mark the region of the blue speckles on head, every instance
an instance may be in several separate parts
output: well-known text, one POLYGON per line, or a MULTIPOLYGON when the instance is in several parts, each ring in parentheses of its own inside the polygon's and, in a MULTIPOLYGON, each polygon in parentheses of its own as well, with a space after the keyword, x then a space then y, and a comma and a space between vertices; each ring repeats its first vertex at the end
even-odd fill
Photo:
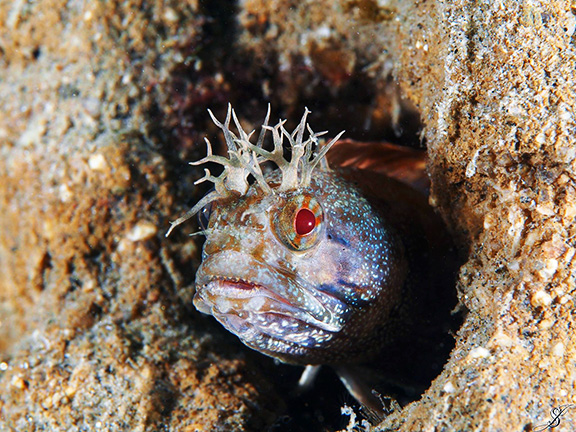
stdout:
POLYGON ((394 255, 397 251, 398 246, 393 246, 393 235, 370 203, 356 189, 336 175, 326 178, 320 176, 316 179, 318 188, 323 191, 324 199, 323 204, 326 210, 328 223, 328 234, 333 233, 326 241, 342 247, 340 270, 331 285, 333 292, 337 290, 344 295, 349 303, 358 307, 366 307, 371 302, 385 289, 390 277, 391 267, 397 259, 394 255))

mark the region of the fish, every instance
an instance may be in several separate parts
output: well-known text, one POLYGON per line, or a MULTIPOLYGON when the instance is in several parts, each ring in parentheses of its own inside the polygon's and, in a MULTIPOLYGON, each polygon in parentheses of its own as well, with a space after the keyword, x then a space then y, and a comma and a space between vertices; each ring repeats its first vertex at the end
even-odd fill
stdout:
POLYGON ((215 187, 184 215, 172 223, 166 236, 177 226, 199 213, 202 222, 200 234, 205 236, 201 264, 196 273, 196 290, 193 302, 198 311, 211 315, 250 348, 283 362, 315 368, 325 364, 335 370, 353 396, 362 404, 375 410, 381 409, 381 402, 374 390, 380 388, 387 394, 414 391, 418 383, 429 382, 441 368, 435 360, 447 354, 450 344, 447 328, 454 303, 453 280, 456 269, 452 242, 442 220, 428 203, 425 159, 422 152, 341 140, 342 131, 328 142, 321 138, 326 132, 315 133, 307 123, 308 108, 294 131, 287 131, 284 119, 270 127, 270 106, 257 139, 245 130, 229 104, 225 122, 220 122, 209 109, 210 117, 222 132, 227 146, 227 157, 214 154, 212 145, 206 137, 207 156, 191 164, 217 163, 223 167, 222 173, 215 177, 208 168, 197 184, 210 181, 215 187), (272 148, 266 149, 265 143, 271 136, 272 148))

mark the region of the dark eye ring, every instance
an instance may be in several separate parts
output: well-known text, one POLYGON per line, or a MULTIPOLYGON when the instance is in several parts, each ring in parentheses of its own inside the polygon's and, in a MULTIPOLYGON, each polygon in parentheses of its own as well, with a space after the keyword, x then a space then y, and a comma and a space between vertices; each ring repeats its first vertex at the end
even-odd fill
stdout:
POLYGON ((202 230, 207 230, 209 225, 210 217, 212 213, 213 209, 213 203, 209 203, 198 212, 198 222, 202 230))

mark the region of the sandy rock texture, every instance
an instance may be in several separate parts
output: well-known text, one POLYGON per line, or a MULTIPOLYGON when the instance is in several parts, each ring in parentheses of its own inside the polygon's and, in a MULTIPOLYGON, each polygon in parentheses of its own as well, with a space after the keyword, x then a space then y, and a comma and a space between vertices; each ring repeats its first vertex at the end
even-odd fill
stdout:
MULTIPOLYGON (((575 46, 576 10, 571 2, 508 1, 476 2, 343 0, 296 2, 252 0, 238 1, 114 1, 90 2, 49 0, 0 2, 0 430, 257 430, 324 430, 339 424, 315 413, 300 425, 293 424, 295 400, 286 389, 298 375, 249 350, 192 307, 194 271, 199 259, 199 245, 185 235, 195 228, 187 226, 165 241, 165 227, 204 192, 191 183, 202 174, 185 164, 203 154, 202 136, 216 136, 205 110, 210 107, 220 116, 229 100, 247 125, 258 125, 270 100, 275 113, 297 122, 305 104, 313 110, 311 121, 315 130, 347 131, 346 137, 417 145, 423 137, 429 151, 433 203, 448 223, 466 258, 457 287, 465 318, 443 371, 419 400, 390 415, 375 430, 532 430, 550 420, 550 409, 575 402, 574 275, 576 196, 575 46)), ((576 410, 566 412, 556 431, 576 428, 576 410)), ((325 391, 322 387, 297 412, 315 411, 325 391)))
MULTIPOLYGON (((574 240, 576 144, 575 92, 573 68, 576 64, 574 37, 576 19, 574 5, 568 2, 438 2, 402 10, 397 73, 401 86, 420 108, 429 150, 434 202, 470 246, 470 258, 461 270, 459 285, 460 300, 469 312, 457 339, 457 345, 442 374, 419 402, 410 406, 387 424, 406 430, 460 430, 531 430, 551 420, 550 409, 574 402, 576 347, 572 335, 574 326, 575 248, 574 240)), ((573 430, 576 424, 576 412, 567 412, 558 430, 573 430)))
MULTIPOLYGON (((232 337, 213 335, 206 329, 216 327, 193 311, 193 271, 198 261, 198 248, 183 235, 168 242, 163 237, 169 221, 179 210, 174 201, 187 202, 178 189, 189 184, 184 161, 191 159, 189 141, 174 137, 191 122, 181 123, 174 113, 182 109, 179 75, 192 62, 201 62, 197 55, 206 25, 205 14, 195 2, 73 2, 53 0, 35 2, 1 2, 0 13, 0 261, 0 430, 28 431, 39 430, 184 430, 259 430, 274 420, 274 413, 282 409, 282 402, 270 389, 262 366, 244 375, 246 361, 232 337)), ((204 85, 200 71, 186 94, 195 103, 210 95, 211 84, 204 85)))

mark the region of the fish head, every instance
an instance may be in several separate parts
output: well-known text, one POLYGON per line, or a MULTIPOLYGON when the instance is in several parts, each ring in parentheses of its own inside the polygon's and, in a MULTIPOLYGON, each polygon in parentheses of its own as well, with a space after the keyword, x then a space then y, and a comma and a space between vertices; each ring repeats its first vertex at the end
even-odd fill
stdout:
POLYGON ((201 266, 197 272, 194 304, 199 311, 210 314, 251 348, 284 361, 302 364, 320 364, 342 361, 370 350, 375 343, 375 336, 399 303, 405 270, 403 266, 401 245, 379 213, 354 185, 342 178, 337 171, 317 170, 306 187, 281 191, 281 175, 277 170, 265 178, 271 190, 267 192, 253 183, 243 195, 233 195, 211 203, 201 266))

